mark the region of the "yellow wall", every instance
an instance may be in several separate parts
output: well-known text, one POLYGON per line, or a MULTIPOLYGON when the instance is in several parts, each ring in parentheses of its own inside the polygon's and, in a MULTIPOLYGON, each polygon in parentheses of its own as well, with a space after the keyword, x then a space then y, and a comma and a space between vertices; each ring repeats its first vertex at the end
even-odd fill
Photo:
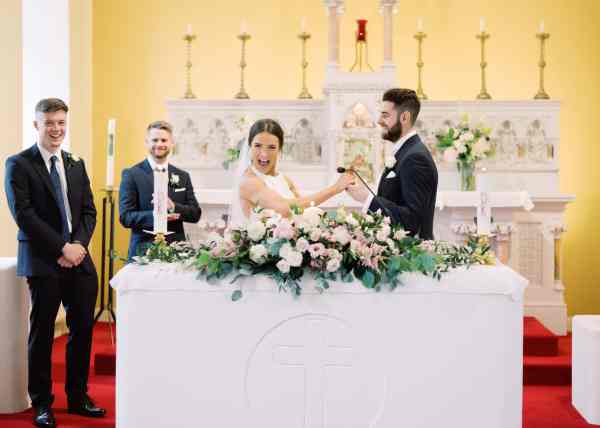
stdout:
MULTIPOLYGON (((600 95, 600 2, 596 0, 508 0, 483 2, 479 0, 424 0, 412 2, 400 0, 400 12, 395 18, 395 60, 398 66, 398 80, 401 86, 414 87, 416 83, 414 34, 418 17, 422 17, 428 37, 425 46, 425 92, 434 100, 473 99, 479 90, 479 48, 474 36, 478 29, 480 16, 485 16, 493 38, 489 42, 488 88, 495 100, 531 99, 537 89, 538 45, 534 35, 542 18, 552 36, 548 45, 547 91, 551 97, 562 101, 561 130, 561 192, 577 194, 577 202, 569 208, 567 217, 569 229, 564 242, 566 296, 570 314, 600 312, 600 259, 595 247, 600 241, 600 224, 591 217, 600 209, 600 169, 595 164, 600 157, 600 147, 595 137, 600 134, 600 122, 597 118, 600 95)), ((309 88, 314 96, 320 97, 327 54, 325 9, 321 0, 298 2, 267 0, 214 2, 205 0, 102 0, 93 4, 93 64, 94 184, 97 190, 105 180, 105 139, 107 118, 116 116, 118 124, 116 172, 138 161, 145 155, 142 145, 145 125, 152 120, 165 117, 164 99, 180 97, 184 91, 184 45, 181 38, 187 23, 191 23, 199 36, 193 48, 193 90, 202 99, 230 99, 238 88, 239 42, 235 39, 242 17, 246 18, 253 38, 248 47, 247 89, 251 97, 257 99, 295 98, 299 91, 299 43, 295 37, 299 29, 301 16, 308 17, 308 29, 314 35, 309 44, 309 88)), ((342 63, 346 69, 352 64, 354 18, 369 19, 371 64, 377 68, 382 62, 382 17, 377 13, 377 0, 348 0, 342 23, 342 63)), ((119 227, 117 231, 119 254, 126 254, 128 233, 119 227)))
MULTIPOLYGON (((5 160, 9 156, 20 151, 22 138, 22 112, 21 46, 21 0, 10 2, 3 6, 3 12, 0 16, 0 56, 2 60, 0 68, 0 92, 4 101, 0 105, 0 116, 4 122, 3 131, 4 136, 0 145, 0 174, 3 181, 5 160)), ((16 227, 8 209, 3 184, 0 191, 0 206, 4 208, 0 210, 0 234, 3 238, 0 242, 0 256, 7 257, 16 257, 16 227)))

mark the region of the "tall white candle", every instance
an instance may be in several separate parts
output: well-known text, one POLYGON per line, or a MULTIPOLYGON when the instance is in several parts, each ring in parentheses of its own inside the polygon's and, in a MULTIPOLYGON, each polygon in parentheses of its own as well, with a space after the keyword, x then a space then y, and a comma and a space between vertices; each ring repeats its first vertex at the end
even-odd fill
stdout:
POLYGON ((162 167, 157 167, 153 173, 154 178, 153 201, 154 201, 153 208, 153 221, 154 225, 153 232, 167 234, 168 210, 168 205, 167 201, 168 197, 168 171, 165 169, 164 172, 162 167))
POLYGON ((417 22, 417 30, 418 32, 422 32, 423 30, 423 21, 420 17, 417 22))
POLYGON ((240 33, 243 34, 247 34, 248 32, 248 28, 247 23, 244 19, 241 23, 240 28, 240 33))
POLYGON ((544 33, 545 31, 545 24, 543 19, 540 23, 539 28, 539 33, 544 33))
POLYGON ((484 167, 483 166, 477 175, 476 179, 477 185, 478 190, 482 192, 489 192, 489 178, 487 168, 484 167))
POLYGON ((192 26, 191 24, 187 24, 186 31, 186 35, 191 36, 192 34, 192 26))
POLYGON ((491 212, 489 186, 487 170, 484 166, 477 175, 477 185, 480 196, 480 205, 477 210, 477 231, 478 235, 489 235, 491 231, 491 212))
POLYGON ((307 21, 306 17, 302 17, 301 20, 301 33, 306 33, 307 21))
POLYGON ((109 119, 108 123, 107 152, 106 187, 111 189, 114 185, 114 163, 115 159, 116 135, 116 119, 109 119))
POLYGON ((481 33, 485 32, 486 28, 486 23, 484 17, 480 17, 480 31, 481 33))

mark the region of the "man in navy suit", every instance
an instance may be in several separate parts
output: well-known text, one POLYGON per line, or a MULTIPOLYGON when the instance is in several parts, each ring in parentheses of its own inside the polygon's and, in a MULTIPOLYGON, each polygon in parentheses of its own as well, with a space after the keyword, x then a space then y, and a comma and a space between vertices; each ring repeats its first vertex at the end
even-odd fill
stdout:
POLYGON ((393 157, 386 161, 386 166, 379 181, 376 198, 360 183, 348 188, 348 193, 357 201, 363 203, 363 211, 373 212, 381 210, 384 215, 389 216, 394 224, 399 224, 412 235, 427 240, 433 239, 433 225, 438 179, 437 168, 429 151, 413 128, 420 111, 420 102, 415 92, 408 89, 390 89, 383 94, 381 115, 378 123, 383 129, 382 139, 394 142, 393 157))
POLYGON ((68 107, 61 99, 42 99, 36 106, 34 125, 38 132, 38 143, 6 160, 5 189, 11 213, 18 226, 18 258, 17 275, 27 277, 31 298, 30 330, 28 344, 28 389, 34 409, 34 426, 54 428, 56 423, 51 407, 53 401, 51 373, 51 355, 56 317, 61 301, 66 311, 69 334, 66 355, 66 376, 65 389, 68 397, 68 412, 91 417, 103 417, 106 411, 95 406, 87 392, 94 314, 98 285, 96 269, 87 251, 96 223, 96 212, 89 180, 83 161, 60 148, 66 135, 68 107))
POLYGON ((143 252, 145 246, 153 240, 153 236, 143 230, 153 230, 153 192, 154 182, 153 171, 159 169, 167 169, 169 177, 168 198, 168 232, 174 232, 166 236, 168 242, 186 240, 183 222, 197 223, 201 215, 201 210, 195 197, 191 180, 188 173, 174 166, 168 162, 168 157, 174 147, 172 126, 166 121, 157 121, 150 124, 147 128, 145 144, 149 154, 145 160, 123 171, 121 181, 119 195, 119 203, 120 221, 123 226, 132 230, 129 246, 128 257, 131 258, 143 252))

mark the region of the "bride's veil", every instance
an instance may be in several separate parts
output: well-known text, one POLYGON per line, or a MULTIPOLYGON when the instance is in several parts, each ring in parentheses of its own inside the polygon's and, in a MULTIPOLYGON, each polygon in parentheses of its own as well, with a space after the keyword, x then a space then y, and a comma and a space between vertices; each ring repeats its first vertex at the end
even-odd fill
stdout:
POLYGON ((234 177, 234 181, 232 191, 232 197, 229 210, 229 225, 232 227, 238 227, 246 224, 247 220, 241 205, 240 192, 240 186, 244 175, 250 164, 249 144, 244 141, 241 149, 236 171, 234 177))

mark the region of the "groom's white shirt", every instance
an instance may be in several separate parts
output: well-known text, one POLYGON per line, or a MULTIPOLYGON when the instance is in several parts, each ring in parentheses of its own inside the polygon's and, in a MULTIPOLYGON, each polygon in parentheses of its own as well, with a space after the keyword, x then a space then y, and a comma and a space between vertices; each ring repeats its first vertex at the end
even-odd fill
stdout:
MULTIPOLYGON (((397 153, 407 140, 408 140, 418 133, 413 129, 404 136, 397 141, 393 147, 391 155, 395 157, 397 153)), ((370 205, 374 197, 370 192, 362 208, 362 212, 367 213, 370 205)), ((378 189, 380 181, 382 177, 381 176, 375 187, 375 191, 378 189)))
POLYGON ((165 169, 167 172, 168 170, 168 161, 160 165, 156 163, 156 162, 152 156, 148 156, 147 159, 149 163, 152 170, 153 171, 158 168, 161 169, 165 169))

